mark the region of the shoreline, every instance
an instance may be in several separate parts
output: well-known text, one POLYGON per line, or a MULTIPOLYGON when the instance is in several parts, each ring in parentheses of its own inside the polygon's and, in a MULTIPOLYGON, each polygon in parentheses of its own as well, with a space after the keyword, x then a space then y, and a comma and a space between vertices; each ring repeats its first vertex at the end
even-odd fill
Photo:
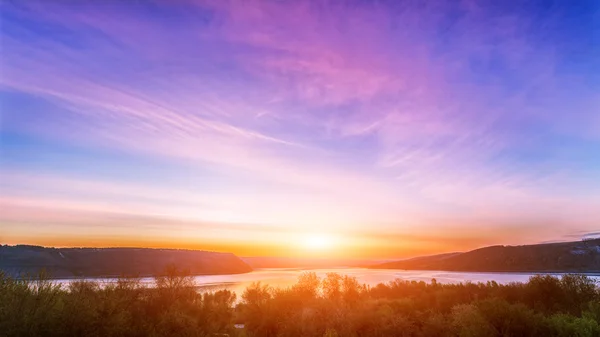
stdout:
MULTIPOLYGON (((600 271, 581 271, 577 272, 571 271, 470 271, 448 270, 420 269, 398 269, 380 268, 358 267, 332 267, 330 268, 258 268, 248 272, 234 273, 202 274, 192 274, 187 276, 193 277, 214 276, 231 276, 251 274, 257 272, 312 272, 321 270, 334 272, 348 270, 356 270, 390 272, 390 273, 399 272, 425 272, 430 273, 477 274, 517 275, 544 275, 559 276, 573 274, 596 277, 600 277, 600 271)), ((162 275, 149 275, 131 276, 114 275, 110 276, 84 276, 62 277, 49 277, 48 280, 53 281, 95 280, 97 281, 110 280, 116 280, 120 278, 127 279, 152 279, 162 275)), ((27 280, 27 278, 14 278, 20 280, 27 280)), ((34 274, 30 279, 36 278, 34 274)))

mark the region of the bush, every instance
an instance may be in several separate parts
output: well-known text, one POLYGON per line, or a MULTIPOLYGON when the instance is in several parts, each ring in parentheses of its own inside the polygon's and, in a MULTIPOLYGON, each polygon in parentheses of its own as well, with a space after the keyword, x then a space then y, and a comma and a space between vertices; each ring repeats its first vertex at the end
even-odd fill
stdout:
POLYGON ((156 287, 147 287, 134 278, 122 278, 111 284, 75 280, 66 289, 55 284, 43 273, 34 278, 14 279, 0 272, 0 331, 2 336, 265 336, 375 336, 600 336, 600 294, 596 283, 583 275, 566 275, 561 278, 540 275, 533 277, 525 284, 441 284, 398 280, 370 288, 361 285, 352 277, 329 274, 322 280, 313 273, 302 274, 295 286, 277 290, 260 283, 254 283, 245 290, 238 304, 235 293, 225 290, 213 292, 198 292, 190 274, 170 267, 155 279, 156 287), (235 328, 234 323, 244 323, 244 329, 235 328))

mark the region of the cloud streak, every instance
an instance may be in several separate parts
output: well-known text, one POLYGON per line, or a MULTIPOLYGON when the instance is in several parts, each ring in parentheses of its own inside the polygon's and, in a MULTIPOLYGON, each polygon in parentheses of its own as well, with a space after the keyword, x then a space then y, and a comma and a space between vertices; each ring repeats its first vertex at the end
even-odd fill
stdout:
MULTIPOLYGON (((87 209, 76 199, 85 193, 97 205, 115 198, 129 201, 119 207, 138 216, 155 209, 175 218, 191 213, 196 220, 227 219, 251 223, 267 223, 294 231, 329 226, 335 231, 356 230, 365 226, 394 226, 401 232, 421 227, 446 228, 460 220, 471 224, 473 232, 517 222, 532 228, 552 218, 551 231, 597 230, 600 189, 586 183, 600 178, 589 155, 600 150, 595 113, 598 79, 582 73, 578 66, 599 70, 594 48, 585 60, 574 60, 591 32, 577 31, 567 36, 571 7, 493 6, 485 2, 380 2, 182 1, 177 3, 84 3, 76 9, 61 3, 33 2, 3 5, 2 95, 9 101, 3 114, 2 133, 61 144, 72 157, 83 163, 99 151, 128 155, 133 166, 118 170, 145 172, 143 157, 161 161, 179 169, 164 168, 166 176, 185 170, 207 171, 205 179, 220 187, 220 196, 205 192, 199 183, 146 181, 142 187, 79 169, 80 180, 68 172, 55 172, 32 164, 40 150, 34 146, 20 150, 18 141, 6 136, 7 166, 32 174, 15 176, 4 198, 36 198, 61 194, 68 209, 87 209), (190 210, 196 200, 219 211, 190 210), (25 196, 14 195, 19 188, 31 191, 25 196), (569 106, 580 108, 576 115, 570 113, 569 106), (233 186, 234 180, 253 187, 233 186)), ((105 167, 116 167, 117 161, 107 161, 105 167)))

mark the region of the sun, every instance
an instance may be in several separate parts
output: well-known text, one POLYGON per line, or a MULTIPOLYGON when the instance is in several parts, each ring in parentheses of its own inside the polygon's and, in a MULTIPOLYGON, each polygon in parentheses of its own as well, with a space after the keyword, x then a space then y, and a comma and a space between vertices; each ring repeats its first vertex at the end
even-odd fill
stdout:
POLYGON ((330 248, 333 246, 333 241, 334 241, 330 236, 322 235, 310 235, 306 237, 305 236, 303 244, 307 249, 314 250, 322 250, 330 248))

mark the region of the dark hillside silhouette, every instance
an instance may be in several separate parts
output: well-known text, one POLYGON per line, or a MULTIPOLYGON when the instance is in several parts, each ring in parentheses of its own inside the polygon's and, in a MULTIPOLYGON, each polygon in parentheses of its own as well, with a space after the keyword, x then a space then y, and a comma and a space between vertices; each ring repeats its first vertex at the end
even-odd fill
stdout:
POLYGON ((600 272, 600 239, 590 239, 581 241, 515 246, 492 246, 478 249, 463 253, 445 254, 384 263, 372 266, 371 268, 390 269, 427 270, 509 272, 600 272))
POLYGON ((28 274, 36 274, 43 269, 53 277, 92 277, 129 275, 144 276, 153 276, 158 274, 170 265, 186 270, 195 275, 204 274, 231 274, 251 272, 252 268, 233 254, 204 251, 165 249, 131 248, 47 248, 38 246, 22 245, 15 246, 0 246, 0 269, 13 276, 28 274))

